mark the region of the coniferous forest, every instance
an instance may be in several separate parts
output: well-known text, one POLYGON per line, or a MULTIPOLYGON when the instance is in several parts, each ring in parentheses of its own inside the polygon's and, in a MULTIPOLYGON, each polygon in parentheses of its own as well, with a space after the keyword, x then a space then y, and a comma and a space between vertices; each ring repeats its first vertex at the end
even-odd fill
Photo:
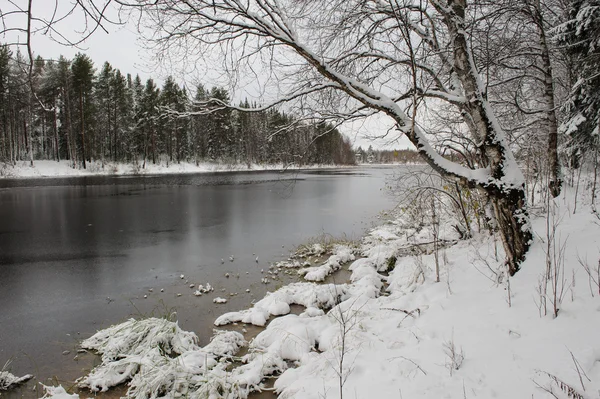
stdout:
POLYGON ((332 124, 302 121, 275 108, 259 109, 260 104, 250 104, 247 99, 238 105, 244 108, 254 108, 256 112, 243 112, 222 104, 233 105, 227 90, 221 87, 205 87, 199 84, 192 93, 168 76, 161 88, 152 78, 142 81, 139 76, 121 72, 106 61, 100 68, 85 54, 79 53, 71 60, 61 57, 57 60, 45 60, 37 55, 30 75, 28 68, 29 63, 21 53, 14 53, 6 46, 0 46, 0 162, 14 164, 18 161, 51 160, 69 160, 73 167, 85 168, 90 161, 130 163, 143 168, 148 163, 188 163, 210 162, 232 164, 354 164, 355 158, 349 139, 344 136, 332 124))

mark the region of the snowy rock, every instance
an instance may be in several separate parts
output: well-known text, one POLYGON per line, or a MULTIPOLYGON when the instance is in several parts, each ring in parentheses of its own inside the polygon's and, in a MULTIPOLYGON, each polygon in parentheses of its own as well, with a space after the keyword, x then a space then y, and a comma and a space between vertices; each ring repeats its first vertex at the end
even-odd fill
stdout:
POLYGON ((218 297, 213 299, 213 302, 217 304, 222 304, 227 303, 227 299, 226 298, 218 297))

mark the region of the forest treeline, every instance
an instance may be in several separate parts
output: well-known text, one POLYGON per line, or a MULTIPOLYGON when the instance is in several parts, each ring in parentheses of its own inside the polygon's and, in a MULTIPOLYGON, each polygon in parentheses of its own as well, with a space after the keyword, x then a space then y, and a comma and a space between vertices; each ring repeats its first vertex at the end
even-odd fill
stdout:
POLYGON ((7 46, 0 46, 0 162, 14 163, 25 160, 71 160, 73 167, 85 167, 90 161, 135 163, 144 168, 146 163, 211 162, 249 164, 355 164, 355 155, 350 142, 332 124, 302 121, 277 109, 260 110, 258 105, 245 101, 239 105, 244 108, 252 108, 254 112, 243 112, 222 105, 231 103, 229 93, 224 88, 199 86, 191 94, 169 76, 161 87, 151 78, 143 82, 138 75, 125 74, 106 62, 97 70, 93 62, 87 55, 79 53, 71 60, 61 57, 54 61, 47 61, 38 56, 29 72, 28 62, 18 51, 15 55, 7 46))

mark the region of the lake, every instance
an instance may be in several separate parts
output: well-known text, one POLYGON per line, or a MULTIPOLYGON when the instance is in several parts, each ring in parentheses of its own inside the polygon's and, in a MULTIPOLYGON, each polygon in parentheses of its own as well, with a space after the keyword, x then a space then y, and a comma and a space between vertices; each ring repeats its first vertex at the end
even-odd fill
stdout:
POLYGON ((11 358, 14 374, 33 373, 40 382, 55 376, 60 380, 72 380, 83 375, 91 366, 89 361, 74 361, 79 342, 101 329, 135 316, 164 315, 176 311, 180 327, 198 333, 202 345, 208 342, 215 317, 226 311, 248 308, 254 300, 292 279, 287 278, 265 285, 260 282, 271 262, 286 259, 296 246, 320 235, 357 239, 376 221, 379 212, 393 208, 394 200, 385 194, 386 177, 395 169, 386 167, 358 167, 340 169, 274 172, 252 172, 132 177, 103 177, 0 180, 0 367, 11 358), (208 282, 215 287, 215 293, 196 297, 188 285, 208 282), (212 304, 216 296, 228 297, 226 305, 212 304))

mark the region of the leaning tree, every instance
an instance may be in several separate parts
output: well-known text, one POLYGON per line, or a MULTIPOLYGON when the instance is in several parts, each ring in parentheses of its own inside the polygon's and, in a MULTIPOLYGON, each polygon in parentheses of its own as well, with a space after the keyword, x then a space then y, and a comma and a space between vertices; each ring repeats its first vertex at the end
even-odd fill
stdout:
POLYGON ((465 0, 186 0, 120 0, 121 4, 136 8, 144 15, 139 20, 152 32, 151 39, 160 55, 198 62, 220 59, 227 64, 227 69, 242 77, 243 71, 257 73, 258 81, 276 82, 278 98, 272 104, 284 102, 303 108, 320 108, 322 115, 351 119, 380 113, 391 119, 396 130, 403 134, 415 145, 423 159, 440 174, 485 191, 490 197, 505 250, 510 274, 515 274, 524 258, 532 238, 526 207, 524 180, 505 135, 487 98, 486 89, 480 78, 472 50, 468 26, 473 18, 465 0), (479 164, 469 167, 453 162, 437 152, 432 140, 436 135, 420 122, 427 103, 451 105, 462 117, 462 129, 476 145, 479 164))

